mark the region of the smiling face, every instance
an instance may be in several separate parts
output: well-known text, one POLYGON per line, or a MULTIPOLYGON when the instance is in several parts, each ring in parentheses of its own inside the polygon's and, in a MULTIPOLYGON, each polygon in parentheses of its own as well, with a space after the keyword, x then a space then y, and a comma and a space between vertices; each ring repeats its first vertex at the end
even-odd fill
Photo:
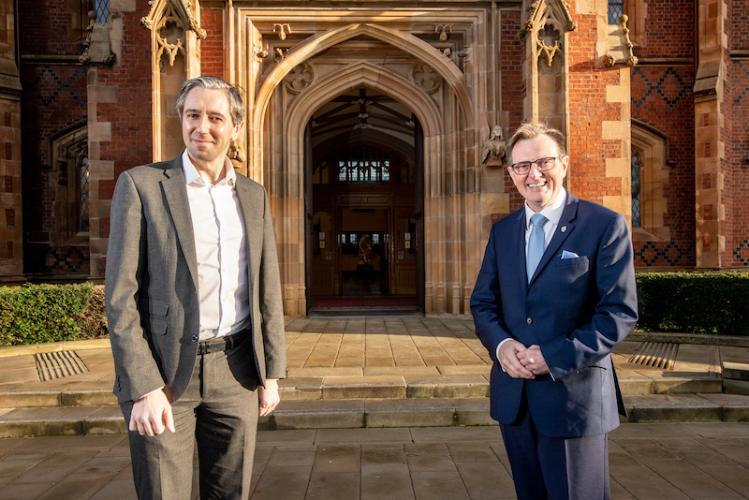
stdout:
POLYGON ((563 186, 563 181, 567 173, 569 159, 566 155, 562 156, 556 142, 549 136, 542 134, 530 139, 519 140, 514 146, 511 153, 512 164, 524 161, 533 161, 545 157, 557 157, 554 167, 547 171, 542 172, 535 163, 527 174, 516 174, 512 168, 508 166, 508 170, 513 181, 520 194, 524 197, 528 205, 533 211, 538 212, 554 200, 563 186))
POLYGON ((201 87, 195 87, 185 96, 184 109, 181 118, 183 139, 189 156, 197 168, 210 170, 223 169, 224 160, 232 140, 236 140, 242 124, 234 124, 231 117, 229 100, 226 91, 221 89, 208 89, 201 87))

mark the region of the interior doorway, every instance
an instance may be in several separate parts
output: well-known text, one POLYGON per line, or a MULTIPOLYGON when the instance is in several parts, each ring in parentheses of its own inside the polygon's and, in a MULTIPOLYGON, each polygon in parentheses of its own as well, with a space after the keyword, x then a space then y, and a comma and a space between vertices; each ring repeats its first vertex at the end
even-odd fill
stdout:
POLYGON ((306 198, 307 226, 307 302, 309 310, 349 312, 353 310, 423 311, 423 197, 422 132, 417 119, 407 108, 392 98, 362 86, 338 96, 318 109, 307 125, 306 136, 307 194, 306 198))

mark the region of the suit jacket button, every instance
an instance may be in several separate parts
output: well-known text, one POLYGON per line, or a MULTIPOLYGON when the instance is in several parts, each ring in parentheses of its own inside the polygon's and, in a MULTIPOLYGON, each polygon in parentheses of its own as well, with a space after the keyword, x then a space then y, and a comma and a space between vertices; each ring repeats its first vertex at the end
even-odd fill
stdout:
POLYGON ((197 336, 192 336, 191 340, 192 340, 193 344, 194 343, 198 342, 199 337, 197 336))
POLYGON ((527 320, 526 319, 528 325, 531 325, 533 321, 531 317, 528 317, 527 320))

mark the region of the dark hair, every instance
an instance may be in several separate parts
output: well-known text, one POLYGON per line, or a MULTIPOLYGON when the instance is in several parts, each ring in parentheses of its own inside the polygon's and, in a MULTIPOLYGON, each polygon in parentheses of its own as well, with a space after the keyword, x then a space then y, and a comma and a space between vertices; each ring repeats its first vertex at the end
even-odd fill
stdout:
POLYGON ((176 110, 181 120, 184 109, 184 103, 187 95, 193 88, 200 87, 206 89, 217 89, 225 91, 229 102, 232 121, 234 125, 241 124, 244 120, 244 106, 241 88, 231 84, 220 78, 209 76, 201 76, 185 81, 182 86, 176 102, 176 110))
POLYGON ((519 141, 533 139, 541 135, 545 135, 552 139, 557 145, 559 150, 560 156, 566 156, 565 138, 564 134, 560 131, 556 129, 548 127, 544 124, 528 122, 520 125, 508 141, 507 148, 511 156, 513 148, 519 141))

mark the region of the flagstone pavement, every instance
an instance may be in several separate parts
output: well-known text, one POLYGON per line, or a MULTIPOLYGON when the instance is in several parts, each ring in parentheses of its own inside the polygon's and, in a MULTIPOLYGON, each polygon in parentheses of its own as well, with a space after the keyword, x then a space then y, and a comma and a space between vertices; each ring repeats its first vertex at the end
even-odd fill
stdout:
MULTIPOLYGON (((515 499, 508 466, 498 429, 494 427, 433 428, 341 429, 260 432, 255 457, 252 500, 385 500, 390 499, 443 500, 515 499)), ((624 424, 609 436, 613 499, 667 500, 672 499, 740 499, 749 497, 749 423, 709 423, 624 424)), ((0 439, 0 499, 24 499, 129 500, 135 498, 126 439, 123 435, 102 435, 0 439)))

